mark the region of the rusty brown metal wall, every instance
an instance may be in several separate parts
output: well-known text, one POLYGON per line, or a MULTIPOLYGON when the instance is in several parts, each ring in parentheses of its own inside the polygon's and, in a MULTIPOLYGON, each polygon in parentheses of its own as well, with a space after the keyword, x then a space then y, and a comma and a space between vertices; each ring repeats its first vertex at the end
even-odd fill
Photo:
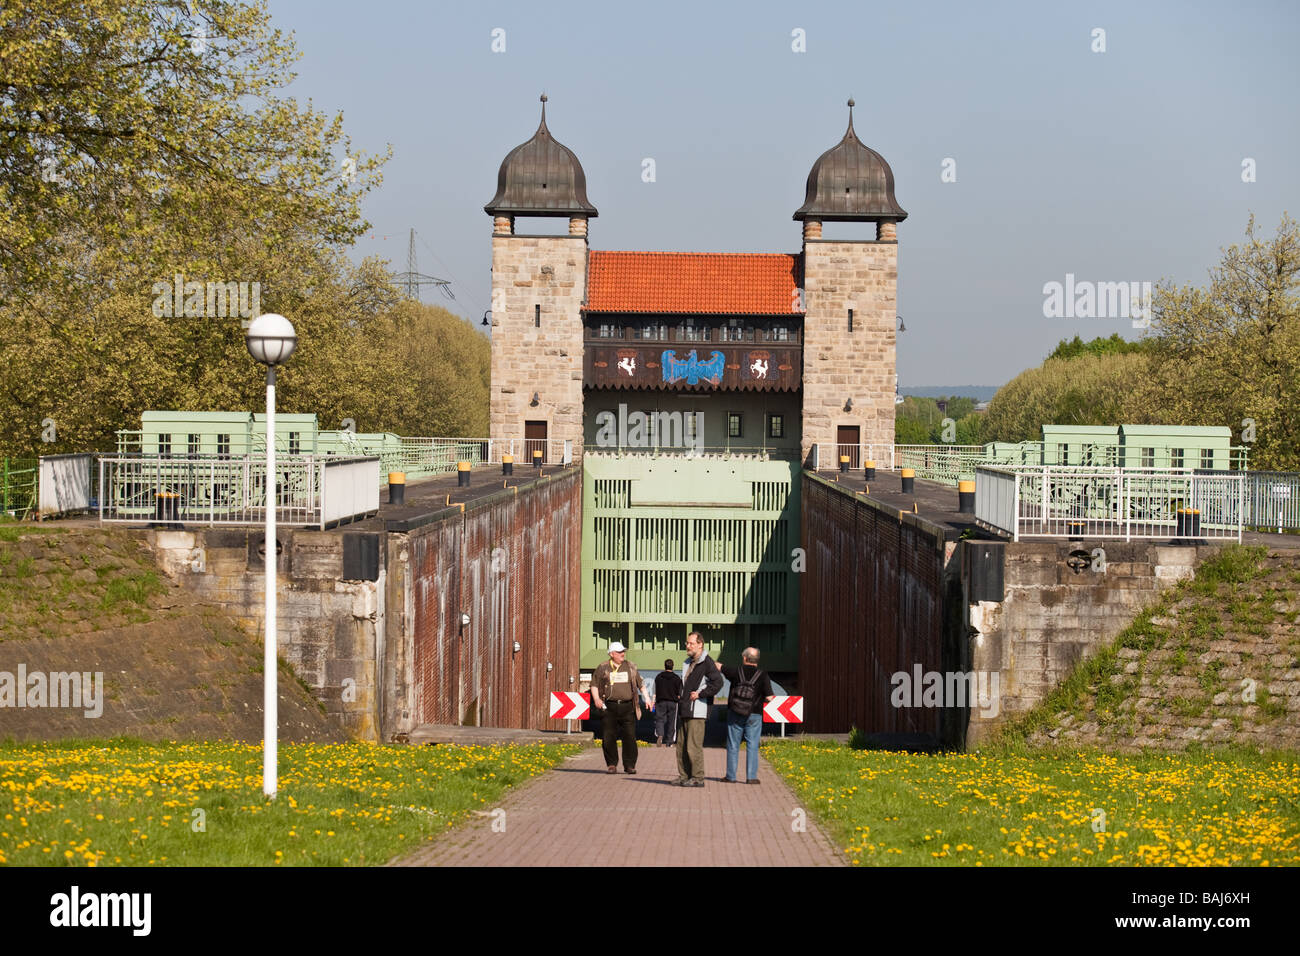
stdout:
POLYGON ((550 691, 577 689, 568 679, 578 675, 582 474, 579 466, 516 491, 509 491, 468 504, 466 511, 409 533, 411 619, 406 625, 412 637, 414 724, 460 724, 531 729, 563 729, 563 723, 548 720, 550 691), (470 625, 461 627, 461 612, 470 614, 470 625))
POLYGON ((799 690, 805 697, 805 731, 842 734, 854 726, 866 733, 909 733, 940 734, 941 709, 913 707, 895 708, 891 703, 891 675, 921 665, 923 672, 942 670, 944 616, 944 547, 942 531, 929 523, 858 496, 805 471, 801 499, 801 529, 807 564, 800 583, 800 655, 799 690))

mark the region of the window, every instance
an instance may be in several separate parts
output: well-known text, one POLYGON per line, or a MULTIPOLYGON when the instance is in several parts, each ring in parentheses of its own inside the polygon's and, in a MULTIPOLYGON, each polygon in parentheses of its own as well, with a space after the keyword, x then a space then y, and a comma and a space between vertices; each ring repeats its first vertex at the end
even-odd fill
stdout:
POLYGON ((217 439, 217 455, 223 457, 229 457, 230 453, 230 434, 218 434, 217 439))
POLYGON ((780 438, 784 437, 783 426, 783 414, 768 414, 768 438, 780 438))
POLYGON ((1057 450, 1058 464, 1063 465, 1069 465, 1069 445, 1064 443, 1057 443, 1057 450))
POLYGON ((1200 467, 1203 469, 1214 469, 1214 454, 1212 449, 1200 449, 1200 467))
POLYGON ((288 453, 294 455, 300 453, 300 432, 288 432, 288 453))
POLYGON ((744 341, 752 338, 752 334, 751 330, 746 328, 743 319, 728 319, 727 325, 722 330, 725 341, 744 341))
POLYGON ((1180 448, 1171 449, 1171 456, 1170 467, 1176 469, 1180 469, 1184 467, 1184 449, 1180 448))
POLYGON ((540 304, 535 304, 535 327, 539 329, 541 324, 540 319, 540 304))
POLYGON ((642 340, 667 340, 667 329, 666 325, 648 323, 634 328, 634 338, 642 340))
POLYGON ((623 338, 623 331, 621 327, 617 325, 609 323, 602 323, 596 331, 596 337, 601 338, 615 338, 619 339, 623 338))
POLYGON ((158 454, 161 456, 170 456, 172 449, 171 436, 169 433, 165 434, 158 434, 158 454))
POLYGON ((679 326, 680 340, 685 341, 707 341, 709 338, 709 329, 704 326, 696 324, 695 320, 687 319, 679 326))
POLYGON ((736 412, 728 412, 728 438, 738 438, 742 437, 742 413, 736 412))
POLYGON ((196 434, 188 434, 187 451, 189 457, 197 457, 200 453, 200 436, 196 434))
POLYGON ((786 326, 776 326, 764 330, 763 337, 765 341, 788 341, 792 338, 790 329, 786 326))
POLYGON ((1152 447, 1145 447, 1141 449, 1141 467, 1146 468, 1153 468, 1155 459, 1155 449, 1152 447))
POLYGON ((687 442, 694 443, 699 436, 697 426, 700 417, 693 411, 683 413, 683 421, 685 438, 687 442))

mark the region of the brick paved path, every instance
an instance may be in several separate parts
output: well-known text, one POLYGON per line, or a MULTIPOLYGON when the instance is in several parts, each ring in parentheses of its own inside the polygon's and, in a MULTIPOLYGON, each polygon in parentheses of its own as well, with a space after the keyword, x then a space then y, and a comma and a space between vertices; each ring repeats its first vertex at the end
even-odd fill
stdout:
POLYGON ((721 783, 726 761, 724 748, 705 748, 706 787, 683 788, 673 785, 677 775, 673 748, 641 748, 636 775, 607 775, 599 747, 584 751, 526 785, 508 792, 500 806, 506 816, 487 814, 403 858, 398 865, 515 866, 579 865, 628 855, 639 865, 791 866, 844 865, 844 860, 808 813, 792 814, 803 806, 764 760, 760 767, 761 786, 721 783), (801 817, 806 820, 806 832, 796 832, 791 826, 801 817), (494 832, 491 825, 503 821, 505 832, 494 832))

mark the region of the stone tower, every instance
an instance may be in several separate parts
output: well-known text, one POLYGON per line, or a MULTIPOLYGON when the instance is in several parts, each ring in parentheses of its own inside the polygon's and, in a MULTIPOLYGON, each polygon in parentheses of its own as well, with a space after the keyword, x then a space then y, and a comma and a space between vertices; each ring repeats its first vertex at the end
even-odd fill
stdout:
POLYGON ((805 202, 792 218, 803 222, 804 348, 802 447, 805 462, 813 443, 821 444, 820 468, 833 467, 832 447, 856 434, 861 445, 890 446, 894 441, 896 366, 897 256, 896 224, 908 216, 895 200, 893 173, 885 159, 858 140, 852 123, 853 100, 849 99, 849 125, 841 141, 818 158, 808 175, 805 202), (833 240, 821 238, 823 221, 876 222, 875 239, 833 240))
POLYGON ((575 154, 552 137, 547 126, 543 93, 541 122, 532 138, 511 151, 500 164, 497 193, 483 209, 493 217, 492 318, 490 437, 515 440, 516 462, 530 462, 533 449, 542 448, 548 461, 558 461, 557 442, 570 439, 576 452, 583 435, 583 322, 581 312, 586 292, 588 256, 587 220, 599 214, 587 198, 585 175, 575 154), (569 217, 569 235, 528 235, 515 232, 515 217, 569 217))

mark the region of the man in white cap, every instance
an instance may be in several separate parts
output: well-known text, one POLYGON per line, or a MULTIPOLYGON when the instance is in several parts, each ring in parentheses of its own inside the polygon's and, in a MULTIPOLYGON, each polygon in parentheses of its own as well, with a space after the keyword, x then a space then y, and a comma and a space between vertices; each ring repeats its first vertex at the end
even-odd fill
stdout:
POLYGON ((608 773, 617 773, 619 738, 623 744, 623 765, 626 773, 635 775, 637 762, 636 721, 641 717, 641 700, 644 694, 644 684, 635 665, 626 660, 626 648, 619 642, 613 642, 609 648, 609 659, 596 668, 591 681, 592 703, 599 709, 603 709, 602 728, 603 751, 608 773))

